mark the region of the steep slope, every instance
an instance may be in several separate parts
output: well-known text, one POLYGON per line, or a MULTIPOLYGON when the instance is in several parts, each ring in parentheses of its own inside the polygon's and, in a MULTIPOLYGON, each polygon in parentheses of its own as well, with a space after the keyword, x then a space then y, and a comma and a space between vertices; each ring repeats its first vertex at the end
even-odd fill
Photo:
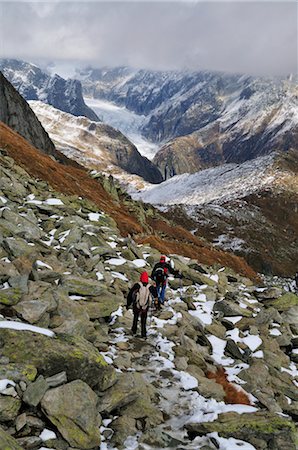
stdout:
POLYGON ((207 169, 192 175, 186 174, 175 177, 161 184, 158 190, 153 187, 134 195, 134 198, 142 199, 153 204, 170 205, 181 205, 169 208, 169 217, 175 216, 177 221, 196 233, 205 237, 220 248, 232 251, 244 257, 257 271, 282 275, 293 275, 297 269, 298 259, 298 213, 297 209, 298 199, 298 152, 293 150, 287 153, 278 155, 273 154, 255 159, 242 164, 226 164, 217 168, 207 169))
POLYGON ((36 66, 27 62, 10 59, 0 59, 0 69, 6 77, 26 100, 40 100, 51 105, 61 110, 72 114, 76 116, 85 116, 92 120, 98 121, 99 119, 92 109, 85 104, 82 94, 82 88, 81 84, 78 80, 68 79, 66 80, 57 75, 51 76, 44 72, 36 66))
POLYGON ((93 179, 87 171, 77 165, 76 167, 63 165, 44 154, 40 153, 20 136, 5 125, 0 123, 0 145, 17 163, 25 168, 30 175, 45 181, 58 191, 70 195, 75 194, 91 200, 101 209, 107 213, 116 221, 120 231, 125 236, 132 235, 138 242, 149 242, 160 251, 168 253, 178 253, 193 258, 198 258, 202 263, 209 264, 218 263, 232 268, 237 272, 241 273, 251 278, 257 278, 256 274, 247 264, 244 260, 229 253, 217 250, 205 241, 194 236, 183 228, 178 226, 173 222, 166 219, 152 207, 143 207, 142 203, 135 202, 111 180, 104 178, 93 179))
POLYGON ((48 135, 31 109, 28 104, 3 75, 0 71, 0 120, 6 124, 30 142, 31 144, 45 153, 55 155, 55 147, 48 135))
MULTIPOLYGON (((158 183, 162 181, 162 177, 158 169, 146 158, 141 155, 133 144, 120 132, 105 124, 93 122, 86 118, 81 117, 77 118, 69 114, 60 111, 52 107, 41 102, 30 101, 29 104, 49 134, 58 149, 69 158, 73 159, 87 168, 117 176, 128 183, 132 181, 131 177, 127 177, 127 174, 135 174, 149 182, 154 183, 158 183)), ((139 179, 135 179, 138 186, 143 182, 139 179)))
POLYGON ((148 450, 179 448, 186 450, 226 448, 286 450, 294 449, 297 433, 297 319, 298 297, 286 291, 280 280, 259 288, 249 280, 224 267, 199 266, 198 261, 171 254, 175 266, 182 271, 184 287, 171 277, 167 291, 167 302, 162 311, 150 310, 147 340, 131 335, 132 311, 125 308, 127 292, 143 270, 150 272, 159 254, 156 249, 147 245, 138 245, 131 239, 123 239, 114 221, 95 204, 77 195, 67 195, 53 190, 48 183, 31 175, 3 152, 0 145, 0 331, 1 353, 0 380, 0 448, 13 450, 50 448, 88 450, 99 448, 125 450, 144 447, 148 450))

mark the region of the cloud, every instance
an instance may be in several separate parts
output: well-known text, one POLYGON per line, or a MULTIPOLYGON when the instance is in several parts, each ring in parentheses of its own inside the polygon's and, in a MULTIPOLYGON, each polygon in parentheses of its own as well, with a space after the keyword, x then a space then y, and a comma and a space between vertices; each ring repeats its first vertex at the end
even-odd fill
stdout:
POLYGON ((105 2, 65 2, 54 1, 50 2, 0 2, 0 57, 13 57, 31 61, 59 61, 71 65, 75 65, 113 66, 126 65, 154 69, 202 69, 271 75, 297 72, 297 6, 295 2, 238 2, 155 1, 105 2))

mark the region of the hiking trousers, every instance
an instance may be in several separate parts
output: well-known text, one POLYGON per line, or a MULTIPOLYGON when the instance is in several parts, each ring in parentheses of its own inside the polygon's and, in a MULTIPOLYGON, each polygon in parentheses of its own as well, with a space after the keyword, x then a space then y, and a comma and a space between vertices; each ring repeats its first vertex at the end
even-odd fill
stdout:
POLYGON ((156 287, 157 291, 158 299, 161 304, 164 304, 165 299, 166 285, 167 284, 160 283, 162 284, 157 284, 156 287))
POLYGON ((133 309, 134 319, 133 317, 132 333, 135 334, 136 334, 137 330, 138 321, 139 315, 141 319, 141 335, 142 337, 146 337, 146 324, 148 308, 144 309, 146 310, 140 309, 134 306, 133 309))

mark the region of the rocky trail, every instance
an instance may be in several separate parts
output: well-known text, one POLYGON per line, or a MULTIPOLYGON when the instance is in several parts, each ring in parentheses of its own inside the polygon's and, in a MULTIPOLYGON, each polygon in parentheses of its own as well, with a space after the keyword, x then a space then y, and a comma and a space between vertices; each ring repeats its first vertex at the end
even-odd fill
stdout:
POLYGON ((289 291, 283 280, 270 278, 257 286, 255 282, 220 264, 210 266, 199 264, 197 260, 171 254, 175 268, 183 273, 183 288, 177 279, 169 279, 166 307, 148 317, 148 340, 131 336, 132 312, 125 309, 127 291, 145 269, 149 274, 160 253, 148 244, 136 244, 130 237, 122 238, 115 222, 90 201, 74 195, 65 195, 53 190, 46 182, 34 179, 3 151, 0 157, 0 448, 7 450, 113 450, 193 449, 292 450, 297 449, 298 385, 298 296, 289 291))

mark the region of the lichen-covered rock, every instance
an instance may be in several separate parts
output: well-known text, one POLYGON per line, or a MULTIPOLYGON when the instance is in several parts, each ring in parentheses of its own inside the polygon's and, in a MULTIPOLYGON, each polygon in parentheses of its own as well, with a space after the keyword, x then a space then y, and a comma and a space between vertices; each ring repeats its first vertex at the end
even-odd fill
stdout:
POLYGON ((262 448, 259 443, 256 448, 279 450, 287 450, 296 448, 296 435, 297 431, 294 423, 288 418, 273 414, 262 412, 257 412, 253 413, 245 413, 240 415, 236 413, 230 413, 220 414, 217 420, 213 422, 197 423, 188 423, 186 427, 191 436, 203 435, 214 432, 218 432, 220 436, 228 438, 232 437, 246 441, 254 445, 259 441, 261 441, 262 448))
POLYGON ((17 288, 7 288, 9 289, 4 289, 0 290, 0 304, 7 306, 11 306, 15 305, 21 300, 22 294, 21 290, 17 288))
POLYGON ((13 420, 18 416, 19 411, 21 407, 21 400, 18 398, 2 395, 0 393, 0 422, 5 422, 13 420))
POLYGON ((19 445, 17 441, 0 427, 0 448, 3 450, 23 450, 23 448, 19 445))
POLYGON ((62 281, 62 285, 68 290, 69 294, 79 295, 84 296, 100 296, 101 294, 106 292, 106 288, 103 284, 93 280, 89 279, 85 279, 81 277, 68 276, 64 276, 62 281))
POLYGON ((107 364, 102 356, 93 345, 83 338, 78 336, 60 335, 55 338, 51 338, 43 335, 26 331, 0 329, 0 336, 3 340, 2 354, 10 359, 11 362, 30 364, 37 368, 38 372, 47 377, 62 371, 66 371, 68 380, 73 380, 80 378, 92 387, 96 386, 100 390, 104 390, 111 386, 115 381, 115 373, 113 368, 107 364))
POLYGON ((298 296, 290 292, 283 295, 277 299, 266 302, 266 305, 272 306, 273 307, 280 312, 289 310, 290 308, 298 306, 298 296))
POLYGON ((99 428, 101 420, 97 410, 97 403, 98 399, 96 395, 88 385, 79 379, 65 385, 49 390, 42 399, 42 408, 49 419, 58 429, 62 435, 72 447, 83 449, 90 449, 100 445, 100 433, 99 428))

